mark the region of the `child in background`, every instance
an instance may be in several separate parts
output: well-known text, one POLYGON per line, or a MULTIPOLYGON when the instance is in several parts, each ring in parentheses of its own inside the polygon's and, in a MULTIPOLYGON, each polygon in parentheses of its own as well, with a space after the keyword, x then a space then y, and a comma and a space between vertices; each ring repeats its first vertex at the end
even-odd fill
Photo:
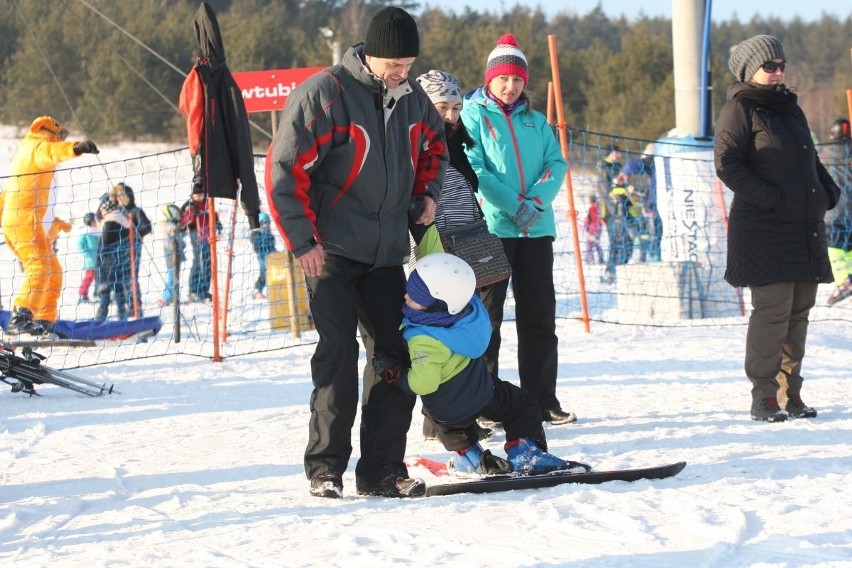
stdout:
MULTIPOLYGON (((189 281, 189 301, 212 304, 212 296, 210 292, 212 275, 211 268, 211 253, 209 238, 211 228, 211 221, 205 196, 201 187, 194 186, 192 196, 181 208, 181 228, 188 231, 193 255, 189 281)), ((216 214, 212 225, 218 233, 223 229, 216 214)))
POLYGON ((641 209, 636 196, 626 174, 619 172, 603 206, 604 218, 606 224, 610 248, 608 253, 606 271, 600 282, 609 283, 614 283, 616 279, 616 267, 628 263, 632 256, 634 247, 633 238, 635 234, 635 224, 633 220, 641 209))
POLYGON ((101 233, 97 226, 95 213, 89 212, 83 216, 84 229, 78 238, 77 243, 77 247, 83 258, 83 273, 79 291, 78 303, 90 303, 89 294, 89 288, 95 280, 98 261, 98 250, 101 233))
POLYGON ((586 237, 585 263, 592 264, 596 262, 600 264, 604 262, 601 244, 601 239, 603 227, 603 222, 599 213, 598 198, 596 194, 592 194, 588 211, 584 221, 584 230, 586 237))
POLYGON ((268 254, 275 251, 275 238, 271 231, 271 217, 266 213, 259 214, 259 228, 251 232, 251 241, 254 252, 256 253, 259 265, 259 275, 255 284, 255 299, 266 299, 263 291, 266 286, 266 280, 267 266, 266 262, 268 254))
POLYGON ((185 249, 184 230, 180 225, 181 215, 180 208, 173 204, 166 204, 162 209, 164 218, 161 226, 167 270, 165 287, 161 299, 156 303, 160 308, 169 305, 175 300, 174 286, 176 274, 176 264, 186 262, 185 249))
POLYGON ((136 203, 133 188, 123 183, 118 183, 112 188, 111 193, 123 209, 123 213, 132 225, 133 229, 133 262, 128 293, 131 293, 129 300, 131 309, 135 306, 138 310, 134 312, 137 317, 141 317, 143 313, 141 289, 139 282, 142 252, 143 248, 143 238, 152 232, 151 222, 143 210, 136 203))
POLYGON ((113 292, 119 320, 128 320, 128 296, 130 281, 130 252, 129 235, 130 220, 124 215, 123 210, 115 197, 106 195, 102 200, 98 210, 98 215, 101 219, 101 244, 98 257, 98 280, 97 289, 100 300, 95 321, 106 321, 108 314, 113 292))
POLYGON ((446 449, 456 453, 448 462, 450 472, 462 478, 502 473, 541 474, 557 470, 590 471, 586 465, 563 460, 548 453, 541 412, 537 399, 513 383, 504 381, 488 372, 483 356, 491 338, 491 323, 484 305, 475 293, 476 280, 472 268, 460 258, 446 253, 436 253, 422 257, 409 277, 403 310, 403 335, 409 347, 411 367, 379 351, 374 354, 372 364, 378 375, 408 393, 420 396, 425 411, 434 422, 439 439, 446 449), (477 417, 503 423, 507 442, 504 446, 508 460, 493 455, 479 444, 477 417))

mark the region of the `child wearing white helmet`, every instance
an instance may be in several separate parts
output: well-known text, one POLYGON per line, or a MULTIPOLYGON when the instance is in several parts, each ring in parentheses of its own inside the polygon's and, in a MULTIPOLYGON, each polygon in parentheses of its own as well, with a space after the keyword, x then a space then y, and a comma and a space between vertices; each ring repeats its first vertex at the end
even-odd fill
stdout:
POLYGON ((476 284, 473 269, 459 257, 445 253, 436 253, 422 257, 409 277, 403 310, 403 335, 408 343, 411 367, 385 354, 376 351, 372 363, 378 375, 409 393, 420 396, 426 414, 436 423, 438 438, 446 449, 456 453, 448 462, 448 469, 457 477, 474 477, 499 473, 539 474, 559 470, 590 470, 586 465, 563 460, 548 453, 538 400, 514 384, 502 380, 488 373, 483 356, 491 335, 491 323, 484 305, 474 293, 476 284), (477 420, 480 416, 503 424, 505 429, 507 460, 493 455, 479 444, 477 420))

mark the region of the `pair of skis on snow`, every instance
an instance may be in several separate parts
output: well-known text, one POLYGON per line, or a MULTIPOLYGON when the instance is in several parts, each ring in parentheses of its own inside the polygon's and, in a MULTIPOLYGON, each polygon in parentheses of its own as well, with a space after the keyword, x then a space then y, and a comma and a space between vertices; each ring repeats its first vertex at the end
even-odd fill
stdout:
MULTIPOLYGON (((488 493, 522 489, 546 488, 568 483, 575 484, 599 484, 612 481, 629 481, 663 479, 677 475, 686 465, 686 461, 670 464, 645 468, 581 472, 554 472, 538 475, 524 475, 516 474, 494 475, 467 481, 458 481, 429 485, 426 490, 426 496, 441 496, 465 493, 488 493)), ((438 478, 449 476, 445 463, 421 457, 407 460, 407 465, 424 467, 438 478)))
POLYGON ((22 392, 26 394, 40 396, 34 385, 51 384, 84 394, 91 397, 96 397, 106 394, 118 393, 112 385, 101 385, 75 376, 60 370, 41 364, 47 357, 33 351, 32 346, 24 346, 21 350, 21 355, 15 354, 16 346, 6 343, 0 343, 0 381, 10 385, 13 393, 22 392))
POLYGON ((33 348, 73 347, 80 348, 95 347, 105 342, 121 343, 126 341, 143 342, 157 333, 158 329, 144 329, 127 334, 108 338, 94 339, 80 339, 60 337, 39 337, 23 339, 19 336, 14 339, 0 341, 0 381, 10 385, 13 393, 22 392, 26 394, 40 396, 34 387, 38 384, 52 384, 93 397, 114 393, 118 394, 113 385, 99 384, 80 378, 60 370, 41 364, 47 357, 34 351, 33 348), (15 354, 16 350, 20 350, 21 356, 15 354))

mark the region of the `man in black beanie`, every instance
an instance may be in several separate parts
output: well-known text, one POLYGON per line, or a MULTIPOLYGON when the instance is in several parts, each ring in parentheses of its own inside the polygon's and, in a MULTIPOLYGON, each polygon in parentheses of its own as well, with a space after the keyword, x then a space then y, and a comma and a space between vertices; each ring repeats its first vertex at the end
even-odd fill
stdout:
MULTIPOLYGON (((399 330, 406 283, 403 267, 409 254, 409 212, 415 224, 431 224, 448 160, 443 122, 420 85, 408 76, 419 51, 419 36, 415 20, 401 8, 391 7, 378 11, 371 20, 365 42, 350 46, 340 63, 311 77, 291 92, 267 160, 267 188, 272 216, 289 249, 305 273, 310 296, 310 311, 320 338, 311 362, 313 386, 308 442, 303 461, 312 496, 335 498, 342 496, 342 478, 352 452, 351 434, 359 404, 357 333, 359 326, 369 362, 374 348, 408 361, 408 350, 399 330)), ((380 379, 368 363, 364 370, 360 433, 361 454, 354 473, 358 494, 403 497, 424 495, 423 480, 409 478, 404 461, 406 436, 416 398, 380 379)))
POLYGON ((364 44, 364 53, 369 56, 380 58, 416 58, 419 53, 419 34, 416 23, 412 17, 403 9, 395 7, 390 7, 378 11, 373 17, 369 26, 364 44))

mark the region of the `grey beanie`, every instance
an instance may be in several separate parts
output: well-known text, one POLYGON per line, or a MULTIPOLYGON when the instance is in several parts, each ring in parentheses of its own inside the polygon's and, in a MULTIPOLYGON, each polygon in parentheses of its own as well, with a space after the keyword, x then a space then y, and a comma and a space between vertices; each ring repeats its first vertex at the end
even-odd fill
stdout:
POLYGON ((448 72, 432 69, 416 78, 434 105, 443 102, 463 103, 461 88, 457 78, 448 72))
POLYGON ((782 59, 786 61, 786 56, 781 42, 775 37, 768 35, 757 35, 734 46, 730 49, 729 69, 738 81, 745 82, 751 80, 759 68, 766 62, 773 59, 782 59))

